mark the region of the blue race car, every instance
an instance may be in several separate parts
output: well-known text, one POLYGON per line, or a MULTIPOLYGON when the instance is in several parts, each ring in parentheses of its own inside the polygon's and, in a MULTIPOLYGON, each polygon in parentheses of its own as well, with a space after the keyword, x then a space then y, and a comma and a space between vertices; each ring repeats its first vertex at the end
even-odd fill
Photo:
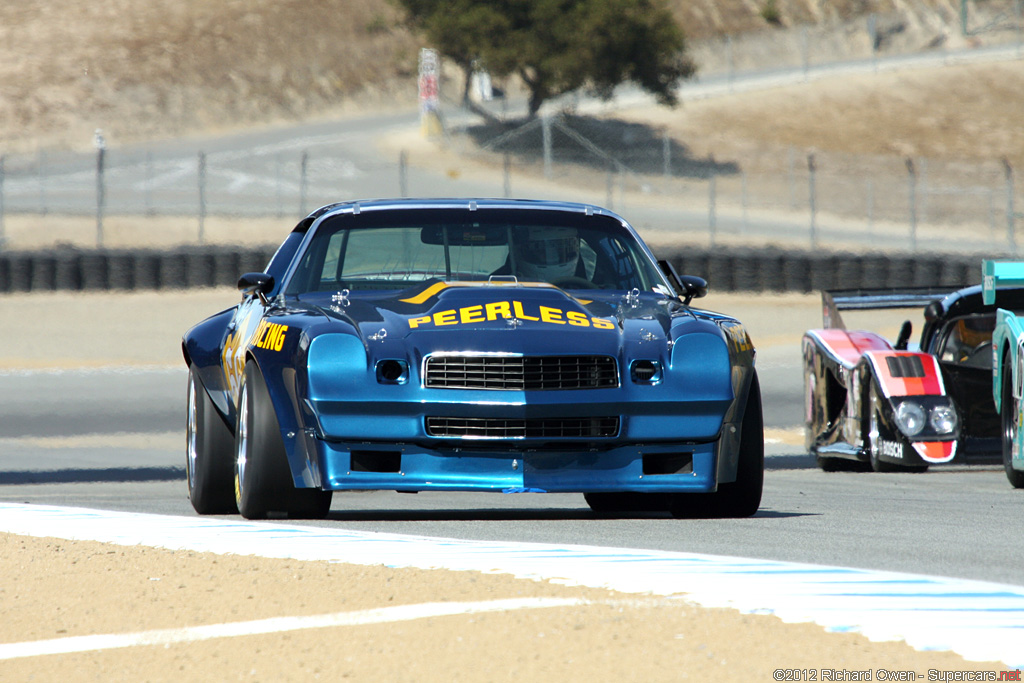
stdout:
POLYGON ((657 262, 628 222, 606 210, 576 203, 467 199, 345 202, 321 208, 298 223, 262 273, 247 273, 238 281, 242 302, 199 323, 184 335, 183 352, 188 368, 187 474, 190 500, 199 514, 239 512, 248 519, 279 512, 294 517, 324 517, 330 510, 334 490, 543 492, 581 492, 596 513, 662 510, 679 517, 750 516, 760 505, 764 465, 761 399, 751 340, 737 319, 691 307, 690 301, 707 293, 705 280, 676 274, 669 262, 657 262))

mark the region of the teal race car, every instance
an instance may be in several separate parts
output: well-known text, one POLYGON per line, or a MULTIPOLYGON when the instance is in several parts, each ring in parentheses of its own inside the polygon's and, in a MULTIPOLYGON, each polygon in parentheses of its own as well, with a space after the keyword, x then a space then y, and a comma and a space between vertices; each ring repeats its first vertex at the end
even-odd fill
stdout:
MULTIPOLYGON (((1001 417, 1002 459, 1007 478, 1014 488, 1024 488, 1024 433, 1020 428, 1024 418, 1024 400, 1024 348, 1024 325, 1021 320, 1024 311, 1013 311, 1000 308, 997 312, 996 324, 993 334, 993 375, 992 387, 995 404, 1001 417)), ((1024 262, 1006 262, 984 261, 983 266, 983 296, 986 304, 996 302, 996 290, 1024 286, 1024 262)))

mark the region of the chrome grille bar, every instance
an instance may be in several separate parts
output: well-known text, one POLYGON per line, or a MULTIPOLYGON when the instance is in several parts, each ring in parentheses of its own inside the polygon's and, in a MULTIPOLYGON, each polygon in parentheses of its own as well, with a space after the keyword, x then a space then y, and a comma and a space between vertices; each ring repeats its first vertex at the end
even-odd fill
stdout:
POLYGON ((616 388, 619 381, 617 364, 614 358, 605 356, 483 356, 439 355, 427 358, 425 373, 425 386, 429 388, 481 389, 490 390, 559 390, 616 388))

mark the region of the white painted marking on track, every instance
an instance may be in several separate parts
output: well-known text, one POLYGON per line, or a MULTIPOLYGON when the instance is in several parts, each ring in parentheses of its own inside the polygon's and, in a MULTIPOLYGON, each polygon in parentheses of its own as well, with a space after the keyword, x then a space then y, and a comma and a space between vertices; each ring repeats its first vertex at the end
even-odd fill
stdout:
POLYGON ((832 631, 861 633, 873 640, 902 640, 919 650, 953 650, 967 659, 1001 661, 1011 668, 1024 668, 1024 650, 1019 646, 1024 632, 1024 587, 941 577, 667 551, 460 540, 362 532, 342 529, 195 517, 178 517, 73 508, 0 503, 0 531, 24 535, 276 558, 329 561, 352 564, 497 573, 635 593, 678 596, 703 606, 733 608, 746 613, 773 614, 788 622, 815 622, 832 631))
POLYGON ((247 636, 313 629, 389 623, 436 617, 585 605, 587 601, 574 598, 517 598, 491 601, 444 603, 427 603, 331 614, 297 617, 283 617, 182 628, 152 630, 134 633, 76 636, 18 643, 0 644, 0 660, 125 648, 137 646, 167 645, 230 637, 247 636))

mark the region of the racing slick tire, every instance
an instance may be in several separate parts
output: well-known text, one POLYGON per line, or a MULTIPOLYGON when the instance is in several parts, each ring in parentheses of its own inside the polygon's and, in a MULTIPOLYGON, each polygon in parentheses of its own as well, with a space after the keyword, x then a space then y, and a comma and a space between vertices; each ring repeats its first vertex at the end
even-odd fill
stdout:
POLYGON ((868 452, 871 471, 878 473, 923 473, 927 471, 929 465, 898 465, 884 461, 879 457, 880 447, 879 410, 875 407, 878 402, 876 390, 873 385, 869 389, 865 403, 868 415, 864 423, 868 425, 864 440, 865 445, 868 452))
POLYGON ((235 443, 234 482, 235 498, 239 512, 247 519, 263 519, 271 512, 283 512, 292 517, 324 517, 329 510, 333 492, 314 489, 296 489, 292 484, 292 478, 278 422, 264 378, 255 362, 249 361, 245 366, 240 394, 235 443))
POLYGON ((1024 471, 1014 469, 1012 465, 1012 450, 1020 426, 1018 422, 1019 410, 1012 391, 1012 374, 1009 370, 1005 370, 1002 382, 1001 418, 1002 430, 1002 460, 1005 472, 1008 480, 1014 488, 1024 488, 1024 471))
POLYGON ((742 422, 736 479, 732 482, 719 484, 717 493, 703 494, 677 494, 673 496, 670 511, 674 518, 703 518, 720 517, 735 518, 753 516, 757 511, 761 502, 764 474, 764 439, 761 395, 756 371, 753 372, 742 422))
POLYGON ((187 484, 190 502, 198 514, 234 514, 237 510, 232 488, 232 478, 233 437, 227 425, 220 416, 197 375, 196 369, 193 365, 189 370, 187 397, 186 463, 187 484))

